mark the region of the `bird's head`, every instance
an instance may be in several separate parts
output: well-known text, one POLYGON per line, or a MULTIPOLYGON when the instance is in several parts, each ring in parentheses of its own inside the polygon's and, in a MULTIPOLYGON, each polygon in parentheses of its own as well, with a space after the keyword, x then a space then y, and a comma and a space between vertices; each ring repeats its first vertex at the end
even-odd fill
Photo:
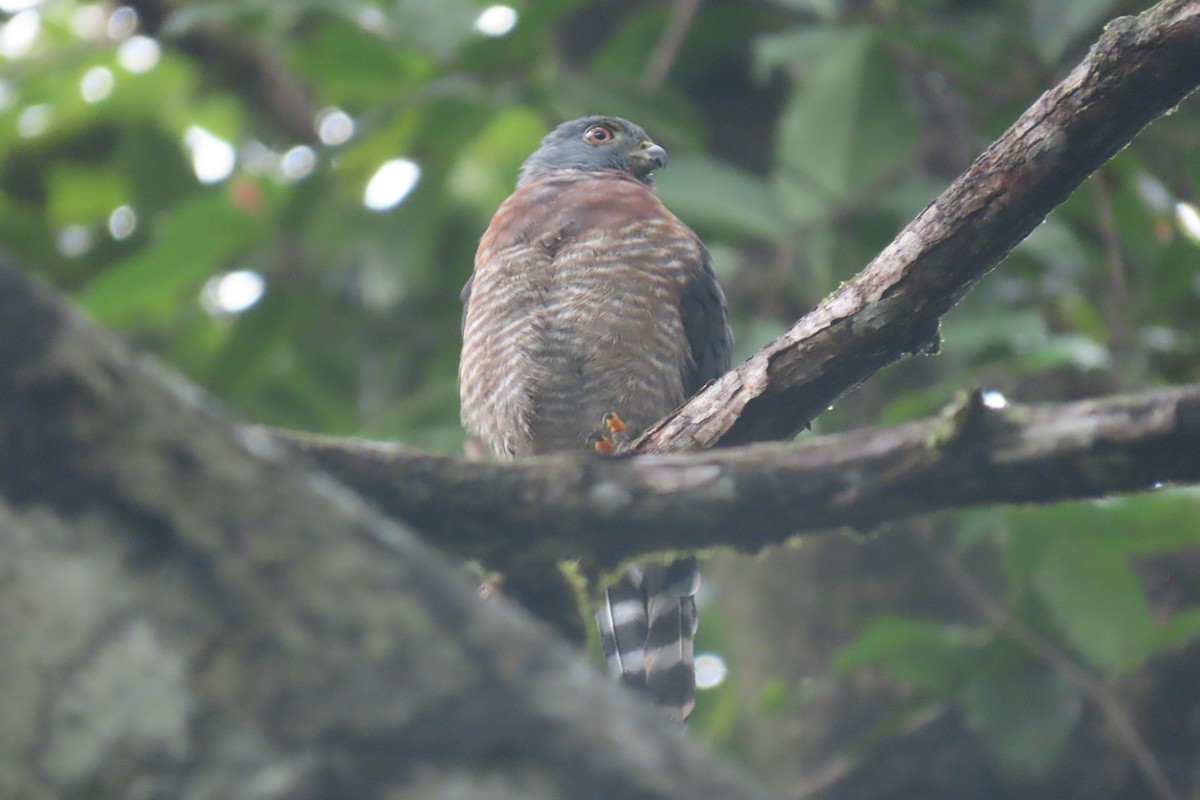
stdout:
POLYGON ((613 170, 629 174, 649 186, 653 185, 652 172, 666 165, 667 157, 666 151, 650 139, 642 128, 622 118, 610 116, 589 116, 561 123, 543 139, 540 146, 524 163, 520 170, 518 186, 550 172, 564 170, 598 171, 613 170))

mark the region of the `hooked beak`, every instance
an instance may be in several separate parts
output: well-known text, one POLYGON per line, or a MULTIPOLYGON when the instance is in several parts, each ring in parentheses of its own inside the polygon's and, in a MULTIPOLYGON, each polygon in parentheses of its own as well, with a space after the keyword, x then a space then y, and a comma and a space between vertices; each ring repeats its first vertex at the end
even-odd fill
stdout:
POLYGON ((667 162, 667 153, 665 149, 651 141, 647 140, 641 143, 640 149, 631 154, 630 159, 631 170, 638 178, 644 178, 650 175, 654 170, 664 168, 667 162))

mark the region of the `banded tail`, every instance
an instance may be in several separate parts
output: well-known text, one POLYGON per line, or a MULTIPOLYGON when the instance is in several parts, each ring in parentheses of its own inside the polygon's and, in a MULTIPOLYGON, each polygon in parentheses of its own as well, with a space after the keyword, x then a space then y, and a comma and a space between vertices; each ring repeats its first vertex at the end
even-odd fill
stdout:
POLYGON ((695 675, 693 659, 693 641, 698 623, 694 596, 699 586, 700 574, 694 557, 686 557, 667 564, 631 564, 620 580, 607 590, 603 607, 596 614, 604 655, 613 673, 625 684, 643 693, 671 718, 681 723, 685 722, 695 706, 695 675))

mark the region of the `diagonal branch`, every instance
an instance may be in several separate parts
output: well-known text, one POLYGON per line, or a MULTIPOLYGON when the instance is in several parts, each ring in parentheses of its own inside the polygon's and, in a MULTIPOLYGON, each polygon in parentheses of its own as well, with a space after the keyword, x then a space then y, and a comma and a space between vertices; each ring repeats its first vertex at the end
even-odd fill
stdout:
MULTIPOLYGON (((1004 502, 1051 501, 1147 488, 1159 481, 1197 481, 1197 387, 1178 390, 1060 407, 1013 409, 954 445, 940 435, 946 421, 822 438, 800 448, 769 449, 675 460, 602 461, 566 457, 505 465, 472 464, 353 441, 306 439, 300 444, 345 481, 455 551, 501 567, 507 557, 545 548, 565 558, 582 557, 601 570, 642 552, 723 545, 754 549, 801 531, 840 525, 869 526, 890 517, 947 507, 1004 502)), ((1139 16, 1115 19, 1084 61, 1059 85, 1046 93, 864 270, 784 334, 655 426, 634 447, 638 453, 669 453, 790 436, 841 395, 888 363, 936 345, 938 319, 1089 174, 1200 83, 1200 3, 1166 0, 1139 16)), ((983 406, 964 406, 968 418, 983 406)))
POLYGON ((543 457, 507 463, 479 462, 408 452, 396 446, 278 433, 391 515, 403 519, 445 549, 498 566, 528 550, 583 561, 585 566, 605 570, 629 558, 658 551, 725 546, 751 551, 801 533, 848 525, 866 529, 890 519, 942 509, 1002 503, 1052 502, 1150 489, 1164 482, 1200 482, 1200 384, 1185 387, 1066 404, 988 409, 977 391, 935 418, 893 427, 817 437, 801 443, 759 445, 706 452, 611 459, 585 455, 543 457))
POLYGON ((1114 19, 1086 58, 1059 85, 1043 94, 1019 119, 862 271, 772 343, 707 388, 644 435, 637 448, 639 452, 670 452, 791 437, 842 395, 885 366, 907 355, 936 349, 938 319, 1096 169, 1123 147, 1145 126, 1174 107, 1200 83, 1200 5, 1192 0, 1165 0, 1139 16, 1114 19))

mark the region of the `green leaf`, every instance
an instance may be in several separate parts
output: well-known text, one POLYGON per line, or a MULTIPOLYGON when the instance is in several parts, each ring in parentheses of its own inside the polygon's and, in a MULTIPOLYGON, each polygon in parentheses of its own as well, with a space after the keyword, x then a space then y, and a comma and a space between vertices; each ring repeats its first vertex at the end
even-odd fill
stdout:
POLYGON ((852 45, 862 37, 863 31, 855 29, 841 29, 831 26, 804 27, 781 33, 764 35, 757 38, 754 47, 754 67, 760 79, 765 79, 773 69, 788 67, 803 71, 810 70, 841 48, 852 45))
POLYGON ((1155 649, 1161 651, 1180 649, 1188 646, 1200 639, 1200 609, 1187 609, 1170 617, 1160 630, 1155 649))
POLYGON ((390 20, 395 30, 407 40, 439 58, 448 58, 465 42, 477 35, 472 27, 481 9, 471 0, 400 0, 391 5, 390 20))
POLYGON ((1021 581, 1028 575, 1046 550, 1058 546, 1060 540, 1077 540, 1124 555, 1146 555, 1200 544, 1200 492, 1193 488, 1179 488, 1099 501, 1084 501, 1012 510, 1009 547, 1006 552, 1006 567, 1010 581, 1021 581))
POLYGON ((811 14, 819 18, 829 20, 836 19, 842 10, 841 5, 837 0, 773 0, 776 4, 802 12, 811 14))
POLYGON ((1074 275, 1085 271, 1094 259, 1094 254, 1088 249, 1079 232, 1066 221, 1061 213, 1052 214, 1040 225, 1034 228, 1026 238, 1015 247, 1015 252, 1025 254, 1037 259, 1046 267, 1067 275, 1074 275))
POLYGON ((453 195, 473 204, 480 214, 490 215, 512 190, 521 164, 536 147, 546 131, 546 124, 540 116, 528 108, 517 106, 502 111, 492 118, 466 146, 462 147, 447 179, 447 187, 453 195))
POLYGON ((977 359, 985 352, 999 347, 1007 350, 1034 349, 1048 339, 1048 331, 1044 316, 1039 311, 1008 311, 990 308, 955 308, 942 320, 941 331, 943 350, 968 359, 977 359))
POLYGON ((1086 533, 1082 539, 1061 539, 1048 549, 1034 571, 1034 581, 1042 597, 1075 648, 1094 665, 1110 670, 1128 669, 1140 662, 1152 642, 1155 627, 1140 583, 1122 551, 1086 540, 1086 533))
POLYGON ((1110 364, 1112 356, 1106 347, 1087 336, 1080 334, 1064 334, 1051 337, 1041 346, 1022 354, 1020 362, 1023 367, 1030 370, 1046 370, 1064 366, 1083 371, 1106 369, 1110 364))
POLYGON ((807 266, 807 274, 802 273, 795 276, 798 291, 801 280, 809 284, 809 290, 814 283, 820 295, 824 295, 833 291, 841 279, 841 272, 837 269, 836 258, 838 239, 833 225, 828 219, 823 219, 804 226, 802 235, 798 237, 797 248, 807 266))
POLYGON ((972 673, 959 698, 967 723, 983 734, 1003 767, 1030 779, 1041 776, 1054 762, 1067 738, 1079 719, 1083 705, 1079 692, 1058 674, 1013 651, 1013 645, 999 645, 993 648, 994 657, 981 660, 972 673))
POLYGON ((1072 645, 1095 666, 1118 672, 1130 669, 1160 649, 1175 646, 1193 636, 1188 619, 1161 625, 1152 617, 1139 579, 1128 562, 1131 557, 1200 544, 1200 498, 1195 491, 1175 490, 1099 502, 1062 504, 1038 509, 1027 509, 1013 514, 1005 560, 1010 583, 1016 588, 1029 579, 1072 645))
POLYGON ((381 104, 392 101, 402 92, 414 90, 438 75, 437 67, 431 57, 413 48, 398 48, 392 43, 370 34, 351 21, 334 18, 307 33, 290 52, 293 57, 293 67, 322 88, 323 93, 343 106, 381 104))
POLYGON ((950 693, 963 679, 975 651, 990 638, 991 633, 983 629, 957 625, 949 625, 898 616, 882 615, 872 619, 863 632, 855 641, 841 649, 834 660, 832 667, 834 673, 843 675, 867 665, 879 665, 899 681, 935 691, 944 695, 950 693))
POLYGON ((773 177, 780 212, 792 225, 799 226, 822 224, 832 216, 836 199, 813 181, 796 176, 784 174, 777 171, 773 177))
POLYGON ((774 677, 764 682, 759 695, 759 703, 764 715, 771 717, 780 717, 797 706, 794 694, 789 688, 788 684, 781 678, 774 677))
POLYGON ((162 222, 151 246, 129 259, 114 266, 87 284, 79 295, 79 300, 94 317, 119 326, 163 319, 171 312, 183 293, 196 290, 203 281, 223 267, 224 261, 265 232, 263 222, 232 206, 225 191, 217 189, 202 192, 170 213, 162 222))
POLYGON ((672 211, 694 227, 703 226, 736 234, 755 236, 774 241, 782 240, 788 233, 788 227, 779 212, 779 205, 768 183, 761 178, 707 156, 690 155, 672 158, 667 169, 658 178, 659 195, 672 211))
POLYGON ((978 508, 964 510, 960 515, 960 523, 954 537, 954 547, 959 553, 964 553, 984 543, 994 541, 1005 528, 1009 514, 1007 509, 994 508, 978 508))
POLYGON ((815 30, 798 57, 810 63, 782 118, 778 142, 780 163, 795 180, 812 181, 834 197, 843 200, 874 181, 879 180, 912 158, 917 143, 915 119, 904 101, 899 81, 874 32, 868 29, 820 29, 828 41, 820 41, 815 30))
POLYGON ((88 223, 103 220, 117 207, 131 200, 129 187, 124 175, 106 166, 89 166, 68 162, 61 162, 52 166, 49 173, 49 192, 48 213, 51 224, 88 223))
POLYGON ((591 60, 591 68, 597 73, 638 81, 644 72, 645 66, 663 32, 667 17, 667 7, 648 4, 645 8, 633 13, 624 21, 619 30, 609 37, 591 60))
POLYGON ((278 4, 270 0, 207 0, 202 2, 188 3, 169 15, 163 26, 162 33, 169 36, 182 36, 192 32, 198 28, 211 25, 226 25, 239 24, 244 26, 251 17, 261 16, 274 6, 278 8, 278 4))

